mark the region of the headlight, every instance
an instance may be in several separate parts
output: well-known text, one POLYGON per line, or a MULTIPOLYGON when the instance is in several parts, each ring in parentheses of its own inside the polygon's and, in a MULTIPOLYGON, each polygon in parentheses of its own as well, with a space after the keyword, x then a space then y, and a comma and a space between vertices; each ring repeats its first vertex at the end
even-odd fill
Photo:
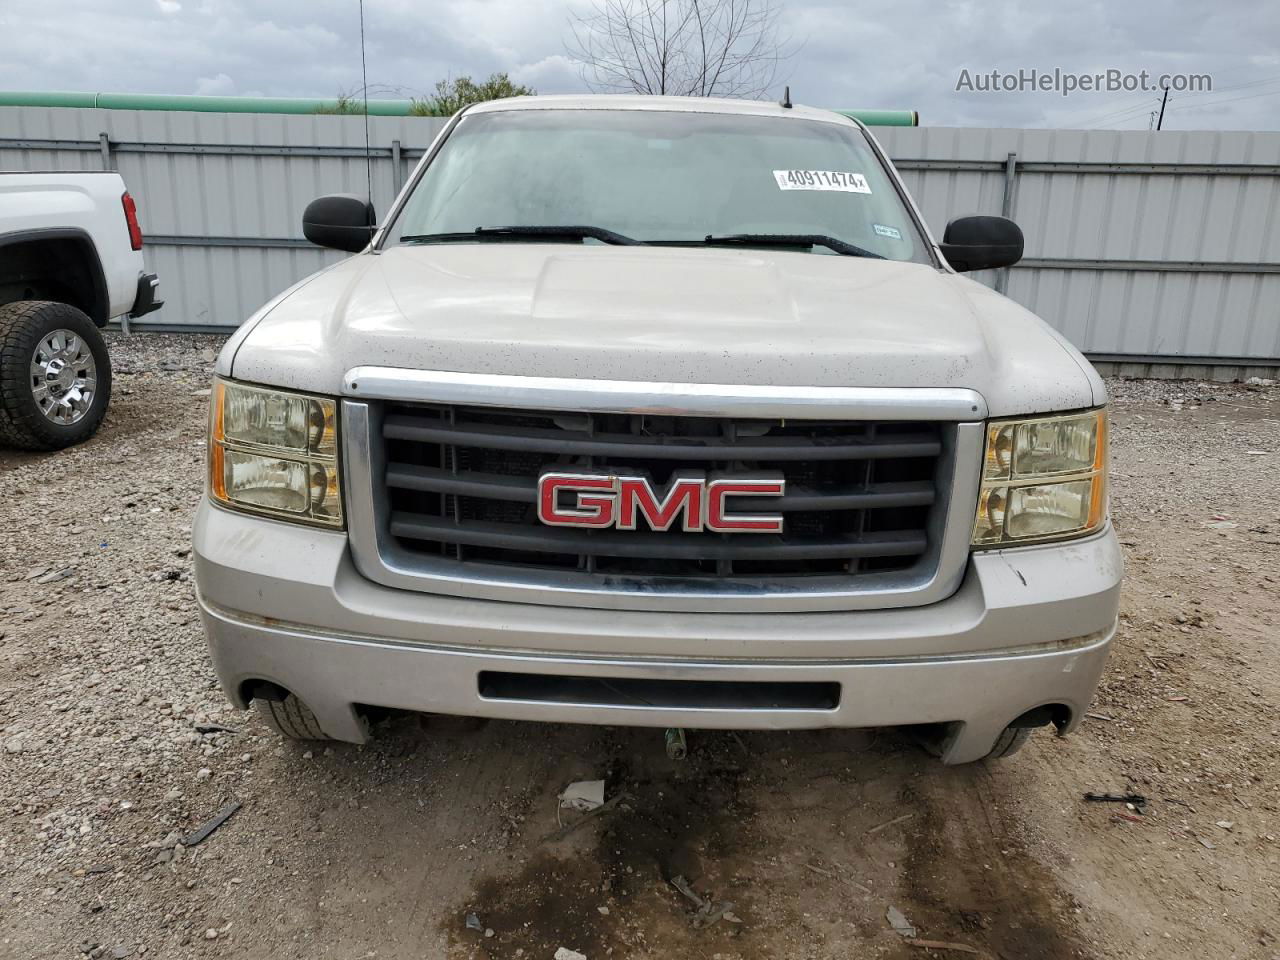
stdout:
POLYGON ((988 424, 981 491, 972 542, 976 546, 1007 545, 1080 536, 1094 531, 1106 521, 1107 512, 1107 421, 1105 409, 1090 413, 995 422, 988 424))
POLYGON ((213 500, 230 508, 305 523, 341 527, 343 520, 337 453, 336 405, 333 399, 248 386, 216 378, 212 393, 211 428, 209 459, 209 489, 213 500))

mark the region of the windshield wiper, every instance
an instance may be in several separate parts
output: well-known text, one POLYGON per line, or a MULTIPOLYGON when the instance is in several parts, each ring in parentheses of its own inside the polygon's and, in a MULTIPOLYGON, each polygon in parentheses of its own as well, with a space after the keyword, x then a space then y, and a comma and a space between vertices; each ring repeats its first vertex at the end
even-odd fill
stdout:
POLYGON ((702 242, 708 245, 768 246, 810 248, 817 246, 823 246, 843 255, 881 259, 888 259, 881 255, 831 236, 812 234, 735 234, 722 236, 707 235, 702 242))
POLYGON ((642 242, 607 229, 588 225, 549 225, 545 226, 523 226, 477 227, 474 231, 402 236, 399 241, 409 243, 443 243, 482 239, 505 240, 544 239, 595 239, 607 244, 620 245, 642 245, 642 242))

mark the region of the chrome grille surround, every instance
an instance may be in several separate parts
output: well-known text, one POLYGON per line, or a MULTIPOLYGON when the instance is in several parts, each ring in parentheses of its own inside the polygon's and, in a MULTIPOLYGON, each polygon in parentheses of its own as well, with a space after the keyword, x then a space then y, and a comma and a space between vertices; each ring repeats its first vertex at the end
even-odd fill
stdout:
MULTIPOLYGON (((346 377, 342 415, 351 550, 356 567, 366 578, 396 588, 481 599, 626 610, 676 610, 722 612, 769 612, 888 608, 921 605, 942 600, 958 587, 966 566, 979 477, 985 401, 976 392, 962 389, 761 387, 705 384, 673 384, 441 373, 383 368, 355 368, 346 377), (393 531, 385 429, 414 436, 415 415, 424 414, 427 442, 439 443, 440 411, 452 406, 534 416, 557 410, 575 416, 624 414, 654 418, 730 418, 765 421, 849 421, 850 429, 867 427, 869 421, 897 426, 918 422, 935 428, 940 450, 924 551, 908 569, 817 575, 676 576, 616 574, 467 560, 410 549, 393 531)), ((441 484, 465 495, 469 475, 460 472, 451 481, 441 475, 417 479, 438 492, 441 484)), ((543 526, 515 527, 511 529, 542 551, 541 535, 558 532, 543 526)), ((455 536, 429 517, 425 535, 455 536)), ((424 531, 405 527, 406 516, 397 511, 397 529, 413 538, 424 531)), ((757 541, 757 537, 730 537, 731 542, 757 541)), ((507 489, 502 499, 525 496, 507 489)), ((475 540, 473 528, 458 536, 475 540)), ((454 507, 451 519, 462 522, 454 507)))

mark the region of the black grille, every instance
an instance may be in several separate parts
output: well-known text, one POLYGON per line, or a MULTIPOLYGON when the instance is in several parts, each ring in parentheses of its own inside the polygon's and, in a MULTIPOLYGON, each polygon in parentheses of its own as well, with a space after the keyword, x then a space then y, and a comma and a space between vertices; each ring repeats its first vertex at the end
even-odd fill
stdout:
POLYGON ((603 584, 622 578, 734 579, 855 575, 912 569, 937 560, 929 535, 944 452, 944 428, 936 423, 905 422, 782 420, 515 410, 431 404, 386 404, 383 417, 389 533, 404 550, 454 561, 593 575, 603 584), (728 498, 729 511, 783 514, 782 535, 668 531, 623 531, 549 527, 536 518, 538 476, 547 470, 646 476, 660 490, 678 473, 702 472, 709 476, 785 477, 785 496, 728 498))

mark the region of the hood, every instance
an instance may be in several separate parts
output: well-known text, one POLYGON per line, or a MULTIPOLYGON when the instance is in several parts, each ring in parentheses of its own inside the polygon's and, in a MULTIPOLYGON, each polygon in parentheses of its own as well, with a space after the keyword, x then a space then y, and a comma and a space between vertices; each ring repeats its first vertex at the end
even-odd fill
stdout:
POLYGON ((1079 354, 1036 316, 979 284, 926 265, 782 251, 510 244, 404 245, 350 258, 296 285, 253 317, 226 346, 218 370, 242 380, 328 394, 340 394, 345 371, 367 365, 456 372, 596 379, 792 386, 966 387, 983 394, 992 417, 1087 407, 1103 400, 1101 381, 1079 354))

